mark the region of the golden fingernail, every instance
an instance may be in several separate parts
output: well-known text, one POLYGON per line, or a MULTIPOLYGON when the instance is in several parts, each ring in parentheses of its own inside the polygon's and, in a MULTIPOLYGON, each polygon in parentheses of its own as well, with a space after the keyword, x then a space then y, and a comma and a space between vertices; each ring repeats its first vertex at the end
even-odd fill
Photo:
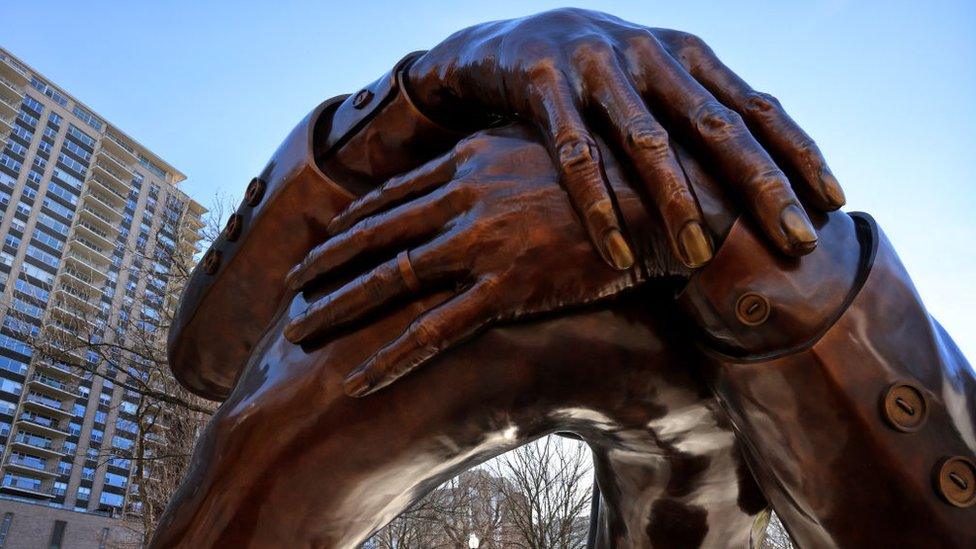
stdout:
POLYGON ((782 227, 786 235, 793 250, 798 253, 807 253, 816 247, 818 239, 814 228, 805 214, 798 205, 792 204, 783 210, 781 216, 781 221, 782 227))
POLYGON ((697 268, 707 263, 713 257, 713 252, 711 244, 701 225, 696 221, 691 221, 686 224, 679 234, 679 242, 684 255, 684 262, 688 267, 697 268))
POLYGON ((633 252, 621 233, 618 229, 610 229, 606 234, 604 238, 604 246, 614 266, 620 270, 625 270, 630 268, 634 263, 634 257, 633 252))
POLYGON ((842 188, 834 176, 829 172, 825 172, 822 176, 822 187, 825 195, 833 207, 840 208, 846 204, 846 197, 842 188))

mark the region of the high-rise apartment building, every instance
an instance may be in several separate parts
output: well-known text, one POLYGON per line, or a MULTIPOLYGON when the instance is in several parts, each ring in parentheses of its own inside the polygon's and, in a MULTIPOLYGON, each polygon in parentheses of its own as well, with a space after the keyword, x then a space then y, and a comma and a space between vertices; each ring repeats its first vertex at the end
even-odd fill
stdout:
MULTIPOLYGON (((125 459, 102 460, 106 448, 130 448, 136 440, 134 415, 137 398, 119 384, 126 371, 91 376, 34 350, 31 343, 39 335, 60 330, 73 332, 79 318, 93 324, 91 332, 110 341, 121 322, 158 319, 165 306, 168 266, 154 247, 191 255, 195 252, 204 209, 176 186, 186 176, 8 52, 0 48, 0 350, 0 547, 20 546, 13 539, 26 539, 28 526, 37 532, 27 545, 60 547, 61 539, 80 540, 70 546, 104 547, 120 515, 139 512, 139 498, 132 494, 133 463, 125 459), (156 263, 141 269, 132 268, 156 257, 156 263)), ((81 353, 77 360, 95 360, 81 353)))

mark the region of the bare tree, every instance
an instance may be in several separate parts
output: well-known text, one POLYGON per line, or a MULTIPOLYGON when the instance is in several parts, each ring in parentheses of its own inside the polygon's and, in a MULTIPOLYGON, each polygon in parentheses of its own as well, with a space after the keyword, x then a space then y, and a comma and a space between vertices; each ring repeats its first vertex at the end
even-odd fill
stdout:
MULTIPOLYGON (((49 310, 54 310, 41 330, 25 330, 36 359, 75 371, 84 379, 101 378, 123 388, 123 399, 113 403, 109 421, 114 415, 116 432, 121 429, 135 438, 129 445, 124 437, 103 445, 96 455, 88 453, 85 460, 95 460, 95 468, 111 463, 124 463, 132 465, 124 512, 132 526, 131 545, 143 547, 151 537, 160 516, 183 476, 197 438, 217 406, 185 390, 173 377, 168 365, 166 348, 168 332, 180 297, 199 254, 188 234, 197 233, 204 248, 218 236, 229 199, 218 194, 203 224, 188 212, 188 205, 168 210, 146 238, 141 234, 129 251, 132 258, 127 279, 122 309, 111 322, 106 308, 92 310, 93 300, 72 285, 62 284, 49 289, 51 300, 49 310)), ((66 265, 70 276, 93 287, 95 278, 91 270, 66 265)), ((16 317, 16 309, 10 308, 11 315, 16 317)))
POLYGON ((583 443, 550 436, 533 443, 525 445, 500 457, 492 466, 496 478, 502 479, 498 486, 507 503, 508 517, 515 533, 509 546, 530 549, 574 549, 586 547, 588 520, 591 497, 592 462, 589 450, 583 443))

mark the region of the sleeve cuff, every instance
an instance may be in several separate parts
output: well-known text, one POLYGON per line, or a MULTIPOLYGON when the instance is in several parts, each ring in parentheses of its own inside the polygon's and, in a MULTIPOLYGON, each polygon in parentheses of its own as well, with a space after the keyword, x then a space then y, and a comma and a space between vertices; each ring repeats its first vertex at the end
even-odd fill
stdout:
POLYGON ((760 361, 798 352, 812 346, 840 317, 853 300, 869 272, 876 242, 872 234, 874 224, 865 216, 836 212, 823 216, 812 216, 820 237, 817 249, 802 258, 784 257, 768 245, 760 231, 743 218, 737 220, 719 251, 707 266, 693 275, 685 289, 678 296, 678 303, 698 326, 706 346, 709 350, 738 362, 760 361))

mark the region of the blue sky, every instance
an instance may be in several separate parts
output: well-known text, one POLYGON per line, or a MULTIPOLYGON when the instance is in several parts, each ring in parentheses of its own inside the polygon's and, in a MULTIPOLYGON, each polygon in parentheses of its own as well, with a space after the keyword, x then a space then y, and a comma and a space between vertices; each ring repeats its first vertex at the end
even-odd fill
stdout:
MULTIPOLYGON (((576 6, 602 10, 642 24, 687 30, 703 37, 727 63, 756 88, 773 93, 818 142, 848 194, 849 208, 874 214, 896 246, 931 311, 944 323, 968 356, 976 358, 976 260, 976 162, 976 3, 964 1, 900 2, 830 0, 782 3, 673 1, 643 2, 577 2, 576 6)), ((3 2, 0 6, 0 43, 189 175, 184 190, 207 205, 217 190, 238 196, 294 124, 322 99, 352 91, 376 78, 407 51, 428 48, 459 28, 486 20, 519 16, 566 4, 504 0, 465 2, 358 1, 354 2, 237 2, 226 1, 110 2, 3 2)))

